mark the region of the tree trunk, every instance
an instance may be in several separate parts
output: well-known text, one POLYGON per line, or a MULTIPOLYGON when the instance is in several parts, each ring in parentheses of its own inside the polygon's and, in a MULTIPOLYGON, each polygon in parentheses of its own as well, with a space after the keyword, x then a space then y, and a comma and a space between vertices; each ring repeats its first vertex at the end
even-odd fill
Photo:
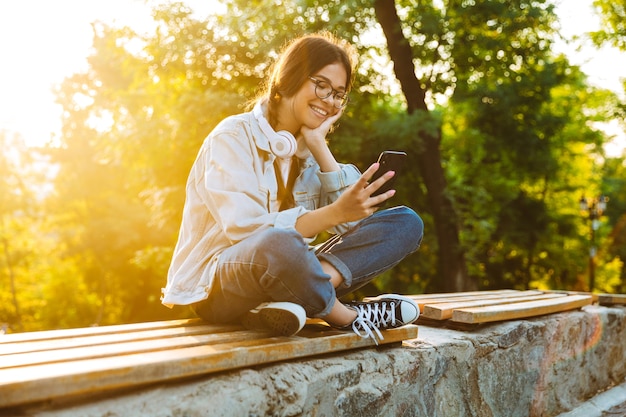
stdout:
MULTIPOLYGON (((441 162, 440 144, 441 131, 431 132, 421 130, 415 133, 419 146, 415 146, 418 168, 427 189, 428 202, 433 216, 439 248, 438 257, 438 268, 441 281, 437 286, 441 291, 452 292, 475 290, 478 286, 476 281, 468 278, 464 254, 460 244, 458 218, 452 203, 446 194, 447 184, 441 162)), ((428 112, 425 100, 425 92, 416 76, 411 46, 402 33, 401 22, 397 13, 394 0, 376 0, 374 4, 376 16, 383 29, 396 76, 399 81, 406 100, 409 114, 419 111, 428 112)))

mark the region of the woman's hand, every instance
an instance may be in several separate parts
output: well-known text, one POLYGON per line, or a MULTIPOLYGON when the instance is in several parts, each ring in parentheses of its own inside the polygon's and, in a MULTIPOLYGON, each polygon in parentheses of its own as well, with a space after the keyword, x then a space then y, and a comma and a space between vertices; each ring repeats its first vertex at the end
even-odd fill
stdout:
POLYGON ((340 168, 326 141, 326 136, 332 126, 340 117, 342 113, 342 109, 332 116, 325 119, 316 129, 311 129, 305 126, 302 126, 300 131, 303 138, 298 140, 304 140, 308 148, 320 167, 322 172, 327 172, 338 171, 340 168))
POLYGON ((343 108, 338 110, 335 114, 327 118, 316 128, 312 129, 305 126, 302 126, 300 131, 309 149, 312 151, 320 145, 326 146, 326 137, 332 126, 342 116, 343 108))
POLYGON ((357 221, 367 217, 375 212, 380 204, 395 194, 394 189, 373 197, 370 195, 396 174, 391 170, 370 184, 370 180, 379 167, 380 163, 373 163, 354 184, 345 191, 337 200, 330 204, 304 214, 298 218, 295 228, 299 233, 308 238, 313 237, 322 231, 347 222, 357 221))
POLYGON ((383 202, 391 197, 395 194, 395 190, 391 190, 376 196, 371 196, 374 192, 380 188, 383 184, 394 176, 395 172, 391 171, 387 172, 378 179, 370 184, 369 181, 378 169, 380 164, 375 162, 363 173, 359 179, 338 198, 332 205, 338 220, 337 224, 360 220, 374 213, 383 202))

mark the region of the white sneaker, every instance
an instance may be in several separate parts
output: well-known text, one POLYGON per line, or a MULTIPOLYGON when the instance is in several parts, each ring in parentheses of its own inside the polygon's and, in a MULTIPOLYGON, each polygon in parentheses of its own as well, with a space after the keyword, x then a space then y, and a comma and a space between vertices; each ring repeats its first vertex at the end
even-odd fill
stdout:
POLYGON ((245 314, 242 323, 246 328, 253 330, 261 330, 270 331, 273 335, 288 336, 292 336, 299 332, 304 326, 306 322, 306 313, 303 307, 297 304, 289 302, 270 302, 261 304, 254 309, 245 314))
POLYGON ((393 294, 386 294, 375 298, 374 300, 365 302, 351 302, 346 305, 357 311, 357 318, 350 324, 341 329, 346 330, 351 329, 358 335, 364 338, 371 337, 378 345, 377 336, 380 341, 384 339, 380 331, 383 330, 401 327, 415 322, 418 318, 420 313, 418 304, 410 298, 404 296, 393 294))

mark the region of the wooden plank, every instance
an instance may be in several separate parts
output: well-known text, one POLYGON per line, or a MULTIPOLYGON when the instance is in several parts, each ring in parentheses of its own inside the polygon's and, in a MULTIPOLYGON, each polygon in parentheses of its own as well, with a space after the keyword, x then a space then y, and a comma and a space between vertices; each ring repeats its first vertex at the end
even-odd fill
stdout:
POLYGON ((494 305, 502 305, 527 301, 566 297, 566 294, 537 294, 533 290, 530 295, 524 295, 530 292, 521 292, 515 295, 508 295, 502 298, 495 298, 464 301, 446 302, 434 304, 428 304, 423 307, 421 316, 435 320, 446 320, 452 318, 453 312, 455 310, 473 307, 480 307, 494 305))
MULTIPOLYGON (((148 331, 113 335, 77 337, 71 338, 73 342, 61 347, 57 347, 58 340, 34 342, 32 344, 45 343, 54 343, 55 349, 23 349, 23 343, 15 343, 16 348, 11 353, 0 356, 0 369, 30 365, 112 356, 201 345, 232 342, 262 338, 269 336, 267 332, 248 330, 239 325, 207 325, 203 326, 184 327, 177 329, 165 329, 165 335, 160 331, 148 331)), ((308 318, 305 330, 309 332, 309 337, 321 337, 333 330, 325 321, 308 318), (317 327, 317 334, 311 332, 317 327)), ((6 344, 0 347, 11 348, 13 344, 6 344)))
POLYGON ((31 352, 50 351, 61 349, 75 348, 83 346, 92 346, 133 341, 156 339, 164 339, 173 337, 212 333, 222 333, 236 330, 242 327, 238 325, 223 326, 225 325, 205 325, 186 326, 142 331, 113 333, 105 333, 93 335, 88 334, 80 336, 77 335, 66 339, 54 337, 49 340, 41 339, 30 342, 21 342, 0 344, 0 359, 5 355, 31 352))
MULTIPOLYGON (((419 303, 421 303, 426 300, 457 299, 461 297, 467 298, 468 297, 482 297, 497 296, 507 294, 513 294, 519 292, 518 290, 505 289, 505 290, 474 291, 468 292, 440 293, 409 295, 411 294, 403 295, 419 303)), ((378 297, 365 297, 363 301, 371 301, 376 299, 378 297)))
MULTIPOLYGON (((182 378, 285 360, 364 347, 372 347, 375 342, 371 339, 365 339, 351 332, 342 332, 335 330, 320 332, 319 328, 305 328, 297 336, 258 338, 242 341, 211 344, 102 358, 67 361, 30 366, 25 366, 0 370, 0 408, 68 396, 84 394, 182 378)), ((409 325, 401 328, 384 331, 380 344, 396 343, 417 337, 417 326, 409 325)))
POLYGON ((420 317, 415 323, 420 326, 425 326, 441 328, 456 330, 467 332, 473 331, 477 329, 482 325, 481 323, 467 324, 468 323, 455 322, 451 320, 435 320, 420 316, 420 317))
POLYGON ((405 295, 414 300, 419 301, 427 299, 429 300, 436 299, 454 299, 460 297, 479 297, 498 296, 502 295, 518 293, 520 290, 507 289, 502 290, 473 291, 465 292, 441 293, 424 294, 414 295, 405 295))
POLYGON ((560 290, 543 290, 544 293, 557 293, 571 295, 584 295, 591 296, 592 298, 592 302, 597 302, 599 297, 597 293, 585 292, 580 291, 560 290))
POLYGON ((485 300, 505 300, 509 298, 514 298, 533 295, 542 295, 541 291, 528 290, 530 291, 517 291, 502 293, 493 293, 481 295, 450 297, 452 298, 423 298, 415 300, 418 304, 421 311, 424 311, 426 306, 436 304, 448 302, 469 302, 485 300))
POLYGON ((481 291, 469 292, 447 293, 426 294, 416 295, 404 295, 409 298, 410 298, 418 304, 420 311, 424 311, 426 305, 447 302, 453 302, 474 301, 486 299, 496 299, 504 297, 514 297, 533 294, 542 294, 542 292, 533 290, 526 291, 510 290, 496 290, 492 291, 481 291))
POLYGON ((454 311, 452 317, 453 321, 471 324, 517 319, 531 317, 574 309, 587 305, 592 304, 592 297, 589 295, 569 295, 569 296, 553 299, 523 302, 504 305, 500 305, 459 309, 454 311))
POLYGON ((40 331, 35 332, 15 333, 0 335, 0 344, 5 343, 30 342, 40 340, 48 340, 96 335, 126 333, 144 330, 149 330, 171 328, 183 326, 190 326, 207 324, 200 319, 187 319, 129 324, 101 326, 82 328, 40 331))
POLYGON ((235 331, 229 332, 207 334, 189 335, 156 339, 141 340, 107 344, 100 344, 91 346, 87 345, 62 349, 29 352, 0 356, 0 369, 57 362, 69 362, 77 360, 99 358, 163 350, 169 350, 206 344, 225 343, 232 343, 246 340, 257 339, 261 336, 257 331, 235 331))
POLYGON ((601 305, 626 305, 626 294, 607 294, 601 293, 603 294, 598 294, 598 303, 601 305))

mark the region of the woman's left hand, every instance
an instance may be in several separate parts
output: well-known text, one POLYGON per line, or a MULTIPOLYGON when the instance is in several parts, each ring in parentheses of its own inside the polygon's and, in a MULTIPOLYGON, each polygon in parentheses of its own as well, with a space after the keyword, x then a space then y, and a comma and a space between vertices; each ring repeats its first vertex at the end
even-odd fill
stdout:
POLYGON ((316 128, 312 129, 302 125, 301 133, 308 147, 312 150, 318 146, 326 143, 326 137, 332 126, 341 116, 343 111, 343 108, 338 110, 335 114, 327 118, 316 128))

